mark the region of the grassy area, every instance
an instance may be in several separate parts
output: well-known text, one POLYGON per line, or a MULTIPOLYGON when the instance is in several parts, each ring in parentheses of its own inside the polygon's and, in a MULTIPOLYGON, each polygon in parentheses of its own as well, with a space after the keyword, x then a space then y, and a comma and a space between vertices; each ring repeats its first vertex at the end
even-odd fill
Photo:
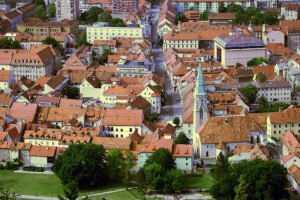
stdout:
MULTIPOLYGON (((58 177, 54 175, 29 174, 25 174, 15 173, 13 171, 5 170, 0 170, 0 187, 2 187, 18 194, 22 194, 42 196, 52 196, 63 195, 63 186, 60 181, 58 177)), ((80 196, 103 192, 123 188, 125 187, 118 183, 110 183, 112 184, 107 184, 103 187, 80 191, 79 194, 80 196)))
POLYGON ((127 191, 120 191, 122 192, 117 192, 109 194, 100 195, 95 197, 89 197, 89 199, 94 200, 103 200, 105 197, 105 200, 136 200, 138 199, 129 192, 127 191))
POLYGON ((184 178, 183 182, 185 189, 209 189, 213 184, 213 178, 209 175, 211 174, 206 174, 202 175, 186 175, 184 178))
POLYGON ((38 195, 41 196, 57 196, 58 194, 62 195, 63 193, 63 187, 59 179, 55 175, 51 175, 29 174, 24 174, 14 173, 13 171, 5 170, 0 170, 0 187, 2 187, 18 194, 38 195))

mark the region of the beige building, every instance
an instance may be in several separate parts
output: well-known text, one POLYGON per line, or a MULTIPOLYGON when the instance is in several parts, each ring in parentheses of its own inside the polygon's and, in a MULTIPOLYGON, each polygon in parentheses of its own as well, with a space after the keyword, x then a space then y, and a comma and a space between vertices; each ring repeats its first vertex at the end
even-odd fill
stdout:
POLYGON ((224 66, 235 66, 237 62, 246 66, 247 62, 254 58, 256 58, 261 57, 266 58, 267 55, 266 50, 264 43, 260 41, 253 37, 241 35, 237 34, 239 35, 221 35, 215 38, 214 41, 214 58, 218 61, 224 66))
POLYGON ((74 20, 67 20, 67 19, 57 22, 46 22, 36 18, 31 18, 17 25, 17 31, 20 32, 27 32, 33 35, 33 36, 42 37, 46 37, 50 36, 50 33, 53 32, 57 33, 61 32, 65 32, 75 34, 78 32, 78 22, 74 20))
POLYGON ((273 137, 274 138, 279 139, 281 135, 288 131, 293 131, 296 135, 300 135, 300 108, 296 108, 290 107, 285 110, 281 112, 275 112, 270 114, 267 119, 267 132, 268 140, 271 141, 273 137))
POLYGON ((143 111, 141 110, 137 110, 115 109, 107 109, 104 115, 103 122, 104 127, 106 127, 102 131, 104 134, 114 136, 112 137, 126 138, 131 135, 135 132, 139 134, 140 135, 142 135, 143 119, 143 111))
POLYGON ((60 66, 60 53, 55 49, 47 45, 40 45, 38 46, 34 46, 29 50, 18 50, 13 56, 11 63, 11 69, 15 75, 16 79, 19 79, 24 76, 30 79, 35 80, 42 76, 48 76, 55 72, 56 68, 60 66))
POLYGON ((92 26, 87 27, 87 41, 90 43, 94 43, 95 40, 112 40, 116 38, 122 37, 123 38, 143 38, 143 28, 141 27, 110 27, 105 23, 96 23, 92 26))

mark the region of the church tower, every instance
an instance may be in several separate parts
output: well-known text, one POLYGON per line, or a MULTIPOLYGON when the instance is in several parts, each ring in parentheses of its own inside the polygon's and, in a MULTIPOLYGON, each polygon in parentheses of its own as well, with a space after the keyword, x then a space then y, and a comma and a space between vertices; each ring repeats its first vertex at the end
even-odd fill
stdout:
POLYGON ((197 76, 196 85, 194 91, 194 101, 193 122, 193 148, 196 155, 200 155, 201 149, 200 144, 200 140, 198 132, 197 132, 200 126, 204 124, 207 120, 208 116, 207 95, 205 89, 203 73, 201 63, 198 68, 198 72, 197 76))
POLYGON ((207 120, 208 114, 207 99, 207 95, 205 90, 203 73, 201 63, 198 68, 198 73, 196 82, 196 86, 194 92, 194 123, 195 131, 207 120))

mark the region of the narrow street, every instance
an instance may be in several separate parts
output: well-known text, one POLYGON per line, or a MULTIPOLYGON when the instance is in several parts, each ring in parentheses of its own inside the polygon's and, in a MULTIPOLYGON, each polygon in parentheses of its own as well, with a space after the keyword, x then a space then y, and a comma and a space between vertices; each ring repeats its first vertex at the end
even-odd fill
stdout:
POLYGON ((165 122, 172 121, 174 117, 178 117, 181 119, 182 112, 182 108, 180 96, 178 92, 174 92, 171 82, 170 78, 166 72, 166 70, 163 63, 164 59, 164 54, 163 49, 157 46, 158 39, 157 26, 157 22, 159 15, 159 6, 155 6, 151 11, 152 33, 152 43, 154 44, 152 49, 152 53, 153 61, 155 65, 155 72, 158 76, 164 77, 165 83, 165 98, 166 102, 165 106, 162 107, 161 117, 160 119, 165 122))

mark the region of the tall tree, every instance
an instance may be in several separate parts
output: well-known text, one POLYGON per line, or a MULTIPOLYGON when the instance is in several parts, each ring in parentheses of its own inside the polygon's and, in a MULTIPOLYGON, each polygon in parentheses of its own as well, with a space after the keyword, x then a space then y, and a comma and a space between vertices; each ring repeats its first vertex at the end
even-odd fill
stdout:
POLYGON ((125 163, 124 160, 123 156, 120 150, 110 150, 107 155, 107 165, 109 178, 113 180, 122 180, 123 176, 123 168, 125 163))
POLYGON ((124 169, 123 167, 124 173, 123 180, 122 180, 126 188, 127 191, 127 189, 130 181, 131 175, 131 171, 135 164, 134 158, 135 159, 133 154, 132 152, 128 150, 129 151, 125 151, 125 158, 126 158, 124 162, 124 169))
POLYGON ((66 151, 55 160, 54 163, 53 169, 55 173, 61 180, 64 185, 72 182, 73 181, 77 182, 80 188, 88 187, 92 187, 104 182, 107 180, 107 172, 105 156, 105 152, 103 146, 92 144, 73 144, 68 147, 66 151))
POLYGON ((243 13, 244 11, 243 7, 239 5, 231 3, 231 5, 230 3, 227 7, 227 12, 230 12, 243 13))
POLYGON ((113 18, 110 23, 110 26, 113 27, 125 27, 126 25, 122 19, 118 18, 113 18))
POLYGON ((184 132, 180 132, 174 141, 176 145, 177 144, 189 144, 190 142, 189 138, 186 136, 184 132))
POLYGON ((208 20, 208 12, 205 10, 204 12, 200 14, 200 20, 204 20, 202 21, 208 20))
POLYGON ((43 5, 38 5, 36 9, 35 16, 35 17, 39 18, 43 20, 47 19, 47 16, 45 7, 41 6, 43 5))
POLYGON ((97 22, 99 14, 100 14, 105 11, 102 10, 104 9, 102 9, 98 7, 91 7, 87 12, 86 17, 86 21, 87 23, 91 23, 91 24, 95 22, 97 22))
POLYGON ((255 80, 259 82, 265 82, 267 79, 266 75, 264 73, 260 72, 255 75, 255 80))
POLYGON ((3 49, 21 49, 21 46, 19 42, 17 41, 13 41, 12 39, 4 38, 2 39, 0 39, 0 48, 3 49))
POLYGON ((222 2, 219 7, 218 10, 219 13, 223 13, 227 12, 227 8, 225 6, 223 2, 222 2))
POLYGON ((112 51, 111 50, 106 48, 106 50, 105 48, 102 54, 99 59, 100 64, 105 64, 106 63, 108 59, 108 55, 113 55, 112 51))
POLYGON ((109 22, 110 23, 112 19, 112 16, 107 12, 103 12, 99 14, 98 19, 99 22, 109 22))
POLYGON ((249 102, 250 103, 254 103, 256 99, 256 96, 257 92, 258 92, 256 87, 250 84, 245 86, 244 86, 239 89, 239 90, 242 94, 249 102))
POLYGON ((56 48, 56 49, 62 53, 63 53, 64 50, 63 49, 59 42, 54 38, 50 36, 49 35, 46 39, 42 40, 42 42, 43 44, 52 45, 52 47, 56 48))
POLYGON ((166 170, 175 169, 175 162, 173 158, 171 153, 166 149, 165 148, 161 148, 157 150, 156 150, 153 154, 149 156, 145 164, 145 166, 149 165, 153 163, 155 163, 159 164, 166 170))
POLYGON ((51 3, 48 8, 48 13, 49 17, 51 17, 52 18, 56 16, 56 8, 54 3, 51 3))

